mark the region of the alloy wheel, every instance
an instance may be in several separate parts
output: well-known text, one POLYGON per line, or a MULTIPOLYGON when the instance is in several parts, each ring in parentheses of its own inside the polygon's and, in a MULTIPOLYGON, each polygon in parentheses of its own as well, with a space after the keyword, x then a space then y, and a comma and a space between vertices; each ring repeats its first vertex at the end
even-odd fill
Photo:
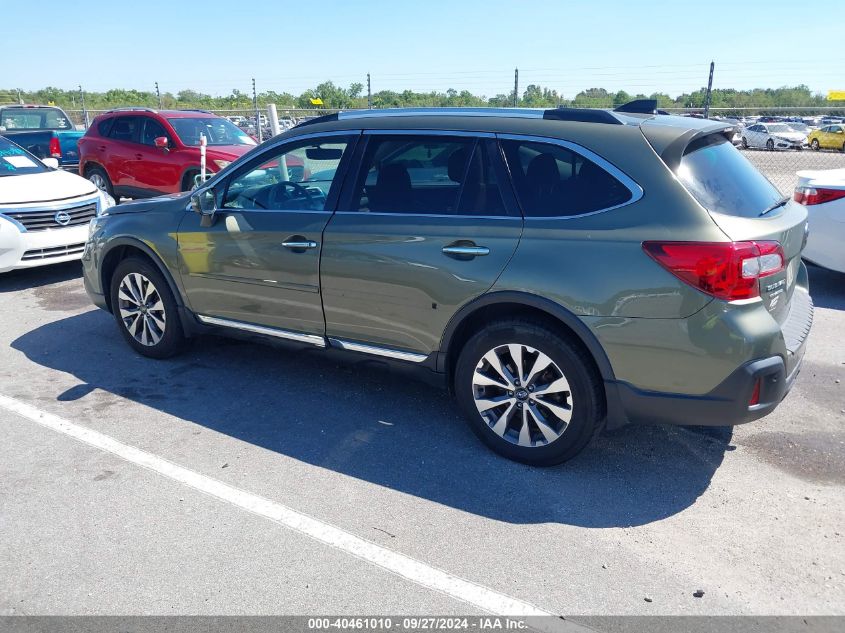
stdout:
POLYGON ((95 173, 90 174, 88 179, 100 190, 107 192, 107 185, 105 180, 101 174, 97 172, 93 172, 95 173))
POLYGON ((159 343, 164 334, 166 326, 166 315, 164 305, 158 291, 149 279, 140 273, 129 273, 121 281, 118 291, 118 307, 121 320, 128 331, 136 341, 146 346, 153 346, 159 343))
POLYGON ((539 350, 524 344, 510 343, 495 347, 484 354, 478 363, 473 374, 473 395, 477 410, 491 430, 508 442, 524 447, 535 447, 547 445, 557 440, 569 425, 573 411, 573 398, 569 383, 560 368, 550 357, 539 350))

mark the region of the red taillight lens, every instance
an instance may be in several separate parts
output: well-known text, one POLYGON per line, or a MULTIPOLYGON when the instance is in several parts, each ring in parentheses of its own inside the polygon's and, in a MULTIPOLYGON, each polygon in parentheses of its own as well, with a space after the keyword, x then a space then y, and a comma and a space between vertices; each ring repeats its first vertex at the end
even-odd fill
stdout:
POLYGON ((54 137, 50 139, 49 146, 49 152, 51 157, 56 158, 61 158, 62 156, 60 144, 58 138, 54 137))
POLYGON ((750 399, 748 405, 749 407, 759 404, 760 399, 761 381, 758 377, 755 383, 755 385, 750 399))
POLYGON ((833 201, 839 199, 845 198, 845 189, 835 189, 812 187, 797 187, 794 192, 793 199, 798 202, 804 205, 814 205, 833 201))
POLYGON ((759 297, 759 278, 774 274, 783 270, 785 263, 785 257, 780 243, 772 241, 743 242, 643 242, 643 250, 677 277, 696 288, 715 297, 730 301, 759 297))

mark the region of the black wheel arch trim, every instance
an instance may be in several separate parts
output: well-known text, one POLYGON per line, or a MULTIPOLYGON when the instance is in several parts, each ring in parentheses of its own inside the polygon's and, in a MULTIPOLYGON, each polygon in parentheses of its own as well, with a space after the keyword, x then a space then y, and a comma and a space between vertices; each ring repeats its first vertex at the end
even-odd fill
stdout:
POLYGON ((448 351, 454 335, 464 321, 480 308, 502 303, 516 303, 539 310, 558 320, 571 329, 587 349, 594 360, 603 380, 606 399, 607 415, 606 428, 610 430, 621 427, 629 422, 620 400, 616 378, 609 360, 601 344, 586 324, 574 313, 550 299, 522 291, 507 291, 503 290, 486 293, 461 307, 450 320, 442 337, 436 363, 436 371, 444 373, 448 371, 448 351))
POLYGON ((447 354, 454 335, 464 321, 479 309, 497 304, 508 303, 516 303, 540 310, 559 320, 574 332, 592 355, 604 381, 615 381, 615 377, 609 360, 600 343, 585 323, 572 312, 552 300, 533 294, 520 291, 496 291, 484 294, 461 307, 450 320, 441 339, 438 360, 438 371, 446 371, 447 354))
MULTIPOLYGON (((146 254, 156 266, 162 274, 169 286, 179 307, 184 307, 185 303, 182 298, 181 292, 170 272, 161 260, 160 256, 150 247, 142 241, 131 237, 116 237, 109 241, 108 248, 102 253, 100 262, 105 261, 109 254, 115 249, 124 246, 128 246, 139 249, 146 254)), ((101 267, 100 271, 102 288, 104 291, 110 287, 110 281, 103 278, 104 272, 101 267)))

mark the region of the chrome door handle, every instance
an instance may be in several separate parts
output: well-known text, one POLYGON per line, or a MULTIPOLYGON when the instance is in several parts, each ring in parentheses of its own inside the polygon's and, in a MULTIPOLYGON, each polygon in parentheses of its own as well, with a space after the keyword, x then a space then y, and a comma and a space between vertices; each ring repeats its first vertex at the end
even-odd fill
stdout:
POLYGON ((455 246, 447 246, 442 248, 442 252, 447 255, 454 255, 467 257, 484 256, 490 254, 490 249, 482 246, 464 246, 459 245, 455 246))
POLYGON ((286 248, 297 250, 301 250, 312 249, 317 248, 318 244, 314 241, 286 241, 281 244, 286 248))

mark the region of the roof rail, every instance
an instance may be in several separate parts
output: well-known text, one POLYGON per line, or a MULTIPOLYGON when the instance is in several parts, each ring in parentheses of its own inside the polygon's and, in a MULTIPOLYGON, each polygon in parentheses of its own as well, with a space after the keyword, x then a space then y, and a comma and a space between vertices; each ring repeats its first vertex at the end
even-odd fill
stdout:
POLYGON ((133 111, 141 111, 157 113, 157 110, 151 108, 145 107, 119 107, 117 108, 113 108, 106 111, 106 113, 114 112, 133 111))
MULTIPOLYGON (((342 111, 338 113, 337 118, 341 120, 380 117, 443 116, 523 118, 615 124, 624 123, 611 112, 607 110, 584 108, 562 108, 553 109, 531 108, 501 108, 485 107, 463 108, 444 107, 442 108, 399 108, 364 110, 342 111)), ((320 121, 332 120, 321 116, 320 121)))
POLYGON ((178 109, 175 111, 184 112, 196 112, 208 114, 213 114, 213 113, 207 110, 192 108, 187 108, 183 109, 178 109))

